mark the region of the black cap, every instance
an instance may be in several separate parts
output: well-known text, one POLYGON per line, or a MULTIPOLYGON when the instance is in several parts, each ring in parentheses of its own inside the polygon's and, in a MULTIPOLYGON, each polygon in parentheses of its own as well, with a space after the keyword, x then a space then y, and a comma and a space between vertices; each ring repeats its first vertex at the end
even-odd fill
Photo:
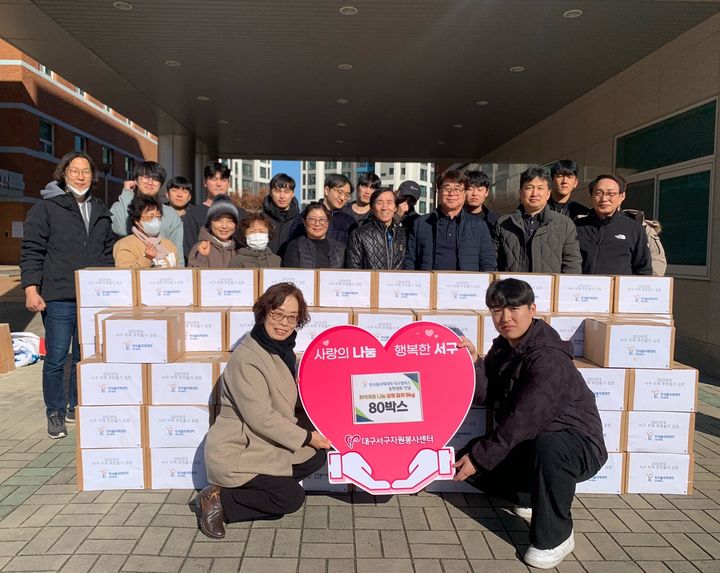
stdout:
POLYGON ((408 180, 401 183, 397 191, 397 196, 399 199, 403 197, 412 197, 419 201, 420 195, 420 188, 417 182, 410 180, 408 180))

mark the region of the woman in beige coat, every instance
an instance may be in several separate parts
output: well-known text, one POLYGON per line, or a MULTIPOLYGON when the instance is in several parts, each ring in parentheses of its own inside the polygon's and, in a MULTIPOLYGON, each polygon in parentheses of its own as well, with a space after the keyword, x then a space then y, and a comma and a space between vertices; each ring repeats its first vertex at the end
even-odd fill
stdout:
POLYGON ((298 510, 304 502, 305 494, 298 481, 322 468, 330 442, 314 430, 299 401, 295 377, 295 359, 294 348, 297 328, 304 326, 310 318, 301 290, 291 283, 280 283, 270 287, 257 301, 253 307, 256 323, 250 334, 241 340, 224 370, 220 412, 208 433, 205 446, 205 461, 210 485, 200 492, 201 530, 209 537, 219 539, 225 536, 224 523, 276 518, 298 510))

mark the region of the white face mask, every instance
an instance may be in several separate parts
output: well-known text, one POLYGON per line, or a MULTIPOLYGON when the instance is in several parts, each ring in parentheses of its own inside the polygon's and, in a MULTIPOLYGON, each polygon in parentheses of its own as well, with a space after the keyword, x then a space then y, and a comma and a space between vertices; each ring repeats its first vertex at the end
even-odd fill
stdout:
POLYGON ((81 198, 88 192, 89 188, 89 187, 85 188, 84 190, 80 190, 75 188, 71 185, 68 183, 66 183, 66 188, 70 190, 76 198, 81 198))
POLYGON ((155 218, 150 221, 141 221, 142 230, 146 233, 145 234, 151 237, 155 237, 159 235, 160 231, 161 223, 161 219, 155 218))
POLYGON ((252 249, 260 251, 264 250, 267 246, 269 242, 269 233, 251 233, 245 237, 247 246, 252 249))

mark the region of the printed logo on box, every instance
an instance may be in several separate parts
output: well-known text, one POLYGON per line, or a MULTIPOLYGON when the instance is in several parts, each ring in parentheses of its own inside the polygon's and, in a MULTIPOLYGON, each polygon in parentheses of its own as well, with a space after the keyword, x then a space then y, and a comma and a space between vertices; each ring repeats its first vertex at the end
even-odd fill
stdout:
POLYGON ((89 464, 98 478, 105 480, 117 480, 127 478, 131 472, 124 468, 126 467, 133 468, 133 461, 122 459, 118 457, 108 457, 101 460, 93 460, 89 464))

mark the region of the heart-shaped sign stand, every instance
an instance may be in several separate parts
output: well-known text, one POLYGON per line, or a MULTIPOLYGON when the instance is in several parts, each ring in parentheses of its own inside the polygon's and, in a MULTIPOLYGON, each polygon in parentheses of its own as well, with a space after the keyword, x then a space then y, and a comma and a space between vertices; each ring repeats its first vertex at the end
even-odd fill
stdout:
POLYGON ((415 322, 398 329, 384 346, 370 332, 355 326, 332 327, 314 338, 303 355, 299 368, 298 383, 301 400, 315 427, 333 443, 334 450, 328 454, 329 483, 352 483, 373 494, 415 493, 436 479, 453 479, 454 450, 446 446, 463 422, 471 405, 475 386, 475 372, 468 350, 457 347, 459 337, 447 327, 427 322, 415 322))

